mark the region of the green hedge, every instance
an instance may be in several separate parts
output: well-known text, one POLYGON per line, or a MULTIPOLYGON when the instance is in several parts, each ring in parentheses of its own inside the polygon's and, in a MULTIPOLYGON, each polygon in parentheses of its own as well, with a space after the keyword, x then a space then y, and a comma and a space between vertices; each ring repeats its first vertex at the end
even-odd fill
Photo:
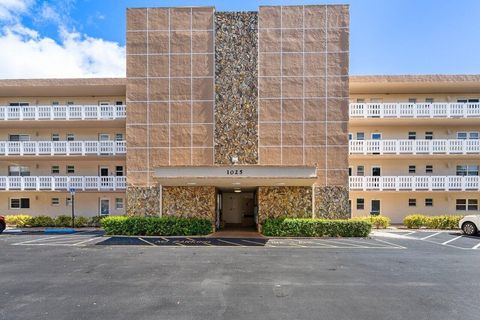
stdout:
POLYGON ((162 217, 138 217, 112 216, 102 219, 101 224, 107 235, 147 235, 170 236, 206 235, 212 232, 212 225, 210 221, 206 219, 194 218, 162 217))
MULTIPOLYGON (((24 227, 71 227, 71 216, 64 215, 60 215, 56 217, 52 217, 43 215, 33 217, 29 215, 6 215, 5 218, 7 225, 11 225, 23 228, 24 227)), ((92 217, 76 216, 75 219, 75 227, 100 227, 100 220, 105 217, 96 216, 92 217)))
POLYGON ((349 220, 338 220, 316 219, 306 219, 286 218, 284 219, 267 219, 262 227, 262 233, 266 236, 293 237, 366 237, 371 233, 372 225, 369 221, 349 220))
POLYGON ((351 220, 356 221, 366 221, 371 223, 373 228, 380 229, 384 229, 390 226, 391 220, 391 219, 385 216, 378 215, 380 216, 359 217, 352 218, 351 220))
POLYGON ((404 218, 403 223, 407 228, 419 228, 423 227, 433 229, 458 229, 458 225, 459 221, 463 218, 463 216, 457 215, 451 215, 429 216, 416 214, 414 215, 409 215, 404 218))

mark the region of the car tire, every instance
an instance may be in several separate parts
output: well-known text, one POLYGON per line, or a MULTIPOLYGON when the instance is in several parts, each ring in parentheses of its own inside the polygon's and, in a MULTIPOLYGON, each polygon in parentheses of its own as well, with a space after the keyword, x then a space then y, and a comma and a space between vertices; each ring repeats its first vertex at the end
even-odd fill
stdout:
POLYGON ((477 228, 475 224, 471 222, 464 222, 462 226, 462 231, 467 235, 474 235, 478 232, 477 228))

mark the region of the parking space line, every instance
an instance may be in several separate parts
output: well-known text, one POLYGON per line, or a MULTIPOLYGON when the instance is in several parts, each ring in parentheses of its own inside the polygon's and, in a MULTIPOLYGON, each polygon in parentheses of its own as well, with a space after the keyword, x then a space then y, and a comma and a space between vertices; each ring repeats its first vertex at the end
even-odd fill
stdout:
POLYGON ((402 249, 406 249, 408 248, 394 243, 392 243, 388 241, 377 239, 376 238, 373 240, 384 243, 397 248, 402 249))
POLYGON ((233 245, 235 246, 246 247, 246 246, 236 243, 221 239, 217 239, 217 241, 233 245))
POLYGON ((454 238, 446 241, 441 244, 444 245, 445 245, 450 243, 454 241, 463 237, 464 236, 458 236, 454 238))
POLYGON ((152 246, 157 246, 155 244, 144 239, 140 237, 138 237, 138 239, 152 246))
POLYGON ((411 231, 413 232, 403 233, 405 234, 402 233, 403 236, 408 236, 416 233, 418 231, 411 231))
POLYGON ((73 246, 77 246, 91 241, 98 239, 98 237, 94 237, 94 238, 89 239, 73 244, 73 246))
POLYGON ((471 248, 475 250, 476 249, 480 248, 480 243, 479 243, 473 247, 471 248))
POLYGON ((429 238, 433 237, 442 233, 443 232, 437 232, 435 233, 422 238, 419 239, 421 240, 425 240, 429 238))

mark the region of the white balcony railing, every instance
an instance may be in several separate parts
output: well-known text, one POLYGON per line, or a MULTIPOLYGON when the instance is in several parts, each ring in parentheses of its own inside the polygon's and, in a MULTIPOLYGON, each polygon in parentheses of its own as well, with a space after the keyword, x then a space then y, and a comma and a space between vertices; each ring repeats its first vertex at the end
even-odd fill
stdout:
POLYGON ((0 190, 16 190, 29 191, 50 190, 54 191, 59 190, 67 190, 74 189, 79 191, 92 190, 121 190, 126 188, 126 176, 0 176, 0 190))
POLYGON ((405 154, 425 154, 429 155, 442 154, 480 154, 480 140, 476 140, 470 139, 468 140, 452 139, 418 140, 353 140, 349 141, 349 150, 350 154, 361 154, 365 155, 370 154, 378 154, 383 155, 392 154, 396 155, 405 154))
POLYGON ((350 190, 375 191, 479 191, 480 187, 480 176, 351 176, 349 179, 349 184, 350 190))
POLYGON ((126 152, 126 141, 0 141, 0 156, 7 156, 18 155, 23 156, 30 155, 34 156, 53 155, 81 156, 90 155, 124 155, 126 152))
POLYGON ((122 119, 126 117, 126 105, 66 105, 62 106, 58 105, 59 106, 0 106, 0 121, 3 120, 109 120, 122 119))
POLYGON ((349 114, 351 118, 471 118, 480 117, 480 103, 350 103, 349 114))

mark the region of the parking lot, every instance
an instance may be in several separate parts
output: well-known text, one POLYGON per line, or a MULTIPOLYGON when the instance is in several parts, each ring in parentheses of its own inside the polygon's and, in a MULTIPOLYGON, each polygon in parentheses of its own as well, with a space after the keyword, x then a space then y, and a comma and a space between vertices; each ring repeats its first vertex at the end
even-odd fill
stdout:
POLYGON ((480 263, 480 237, 465 237, 456 232, 421 231, 398 231, 376 231, 371 238, 270 239, 187 237, 104 237, 100 231, 89 231, 72 234, 8 233, 0 235, 0 295, 0 319, 283 319, 458 319, 480 314, 479 298, 480 278, 477 267, 480 263))

